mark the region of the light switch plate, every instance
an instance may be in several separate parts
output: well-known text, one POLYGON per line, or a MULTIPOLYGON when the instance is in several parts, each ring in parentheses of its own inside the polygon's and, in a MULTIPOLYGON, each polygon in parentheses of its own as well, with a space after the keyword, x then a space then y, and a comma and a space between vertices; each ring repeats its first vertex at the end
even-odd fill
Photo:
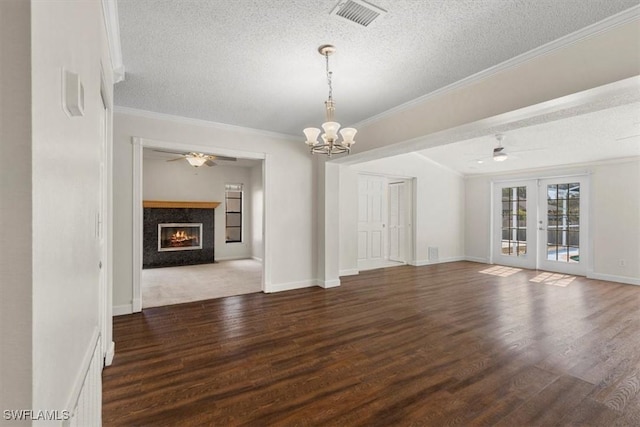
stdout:
POLYGON ((62 70, 63 78, 63 108, 70 117, 80 117, 84 115, 84 88, 82 83, 79 78, 78 74, 65 69, 62 70))

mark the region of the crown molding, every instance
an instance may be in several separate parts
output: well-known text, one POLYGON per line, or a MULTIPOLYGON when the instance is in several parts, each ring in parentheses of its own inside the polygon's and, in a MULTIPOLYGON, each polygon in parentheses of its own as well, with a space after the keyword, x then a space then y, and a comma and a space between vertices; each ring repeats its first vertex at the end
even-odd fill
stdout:
POLYGON ((125 68, 123 63, 121 45, 119 24, 117 6, 117 0, 102 0, 102 4, 105 26, 110 53, 111 65, 113 73, 113 82, 117 83, 124 80, 125 76, 125 68))
POLYGON ((400 113, 434 98, 480 81, 508 69, 516 67, 524 63, 557 50, 638 19, 640 19, 640 4, 619 13, 550 42, 491 67, 429 93, 404 103, 378 114, 351 125, 356 128, 360 128, 393 115, 400 113))
POLYGON ((156 112, 151 111, 119 106, 114 106, 114 113, 124 114, 139 117, 160 120, 164 120, 187 125, 207 127, 227 131, 247 133, 260 136, 290 141, 302 142, 301 138, 297 136, 269 131, 216 122, 201 119, 197 119, 156 112))

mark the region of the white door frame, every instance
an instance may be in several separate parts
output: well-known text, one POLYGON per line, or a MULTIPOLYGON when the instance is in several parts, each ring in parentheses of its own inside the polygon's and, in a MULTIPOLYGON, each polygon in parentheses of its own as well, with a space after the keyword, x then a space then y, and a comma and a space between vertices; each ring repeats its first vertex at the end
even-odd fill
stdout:
POLYGON ((102 260, 101 279, 102 283, 99 300, 101 316, 99 320, 101 335, 101 352, 106 366, 111 365, 115 354, 115 344, 113 340, 113 220, 112 212, 113 208, 113 121, 112 117, 113 105, 106 82, 104 69, 109 69, 102 65, 100 94, 104 108, 104 132, 101 150, 101 156, 104 160, 102 181, 100 185, 103 196, 102 207, 100 214, 102 217, 100 226, 104 242, 101 256, 102 260))
POLYGON ((269 156, 265 153, 240 151, 217 147, 148 139, 139 137, 132 137, 133 153, 133 213, 132 241, 133 251, 132 312, 142 312, 142 292, 141 288, 143 257, 143 167, 143 148, 153 148, 177 151, 196 152, 213 152, 225 156, 259 160, 263 160, 263 238, 262 242, 263 248, 262 277, 261 286, 262 292, 271 292, 271 261, 269 239, 269 228, 267 203, 269 191, 269 156))

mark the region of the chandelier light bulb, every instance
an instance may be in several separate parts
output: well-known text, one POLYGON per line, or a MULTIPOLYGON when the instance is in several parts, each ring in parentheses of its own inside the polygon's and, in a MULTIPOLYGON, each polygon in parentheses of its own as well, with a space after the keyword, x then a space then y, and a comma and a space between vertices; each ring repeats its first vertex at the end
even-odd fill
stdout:
POLYGON ((305 128, 303 131, 307 139, 306 138, 306 143, 311 146, 312 146, 318 143, 317 139, 321 131, 320 129, 316 128, 305 128))
POLYGON ((337 134, 340 127, 340 124, 336 122, 326 122, 322 124, 323 131, 324 130, 328 140, 336 140, 337 138, 337 134))
POLYGON ((343 128, 340 132, 341 135, 343 140, 343 143, 349 145, 349 146, 355 144, 354 137, 357 132, 358 131, 354 128, 343 128))

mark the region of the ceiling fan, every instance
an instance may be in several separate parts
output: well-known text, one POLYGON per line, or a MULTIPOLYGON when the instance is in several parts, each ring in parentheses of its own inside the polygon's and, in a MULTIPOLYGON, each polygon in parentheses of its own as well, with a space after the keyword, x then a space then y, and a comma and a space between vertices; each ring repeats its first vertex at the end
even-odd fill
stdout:
POLYGON ((502 162, 508 159, 509 156, 502 145, 502 141, 504 140, 504 134, 496 134, 495 137, 497 141, 497 146, 493 148, 493 152, 491 157, 485 157, 479 158, 472 160, 473 163, 482 164, 487 160, 492 159, 497 162, 502 162))
POLYGON ((176 158, 167 160, 167 162, 171 162, 180 160, 185 159, 191 166, 198 167, 205 165, 211 167, 209 166, 214 166, 217 164, 213 160, 230 161, 237 161, 237 158, 232 157, 220 156, 215 155, 206 153, 194 152, 181 153, 179 152, 159 150, 154 150, 154 151, 173 154, 178 154, 181 156, 176 158))
POLYGON ((502 162, 508 159, 508 155, 505 150, 504 152, 504 147, 502 146, 502 142, 504 138, 504 134, 497 134, 496 137, 497 143, 498 141, 498 146, 493 149, 493 155, 492 157, 494 161, 502 162))
MULTIPOLYGON (((483 157, 472 160, 473 163, 482 164, 487 160, 492 160, 496 162, 503 162, 510 158, 515 159, 520 157, 516 155, 513 155, 514 151, 510 150, 510 154, 508 154, 503 144, 504 138, 505 140, 505 135, 501 134, 496 134, 495 137, 498 145, 493 148, 492 155, 490 156, 483 157)), ((520 153, 536 151, 544 150, 547 148, 534 148, 532 149, 520 150, 514 152, 520 153)))

